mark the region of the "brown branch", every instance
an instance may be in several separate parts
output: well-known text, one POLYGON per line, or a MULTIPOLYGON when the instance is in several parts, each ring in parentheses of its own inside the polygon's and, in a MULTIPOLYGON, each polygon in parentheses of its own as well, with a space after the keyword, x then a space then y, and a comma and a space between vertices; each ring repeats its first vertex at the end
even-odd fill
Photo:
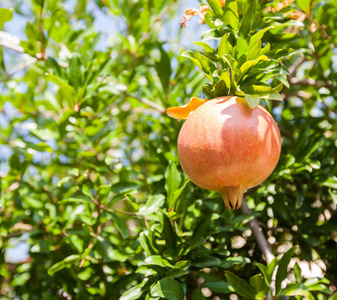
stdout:
POLYGON ((16 45, 14 44, 8 43, 5 41, 0 41, 0 46, 4 47, 11 50, 21 53, 24 53, 24 49, 20 45, 16 45))
MULTIPOLYGON (((0 40, 0 46, 16 52, 24 54, 28 54, 24 52, 24 48, 19 45, 18 45, 11 43, 5 42, 7 41, 0 40)), ((48 58, 46 54, 42 55, 41 53, 37 53, 35 56, 29 55, 37 59, 37 61, 46 61, 48 58)), ((68 64, 60 61, 59 63, 58 61, 58 65, 63 68, 67 68, 68 66, 68 64)), ((27 68, 27 65, 26 66, 27 68)))
MULTIPOLYGON (((268 265, 275 257, 271 250, 270 246, 265 236, 264 235, 262 230, 256 218, 253 218, 253 219, 249 221, 249 225, 260 249, 264 256, 265 261, 266 261, 268 265)), ((242 204, 241 209, 244 214, 251 214, 252 212, 248 207, 246 201, 246 197, 244 196, 242 204)))
POLYGON ((146 98, 140 97, 134 96, 136 95, 130 95, 128 94, 126 95, 137 100, 150 107, 154 109, 162 114, 164 114, 166 110, 165 109, 164 107, 158 104, 153 102, 150 100, 146 98))
POLYGON ((306 57, 302 57, 300 58, 294 62, 294 64, 289 67, 289 71, 288 80, 289 80, 295 76, 296 74, 297 69, 306 61, 307 61, 307 58, 306 57))
POLYGON ((332 86, 332 82, 327 80, 325 81, 317 81, 311 78, 300 80, 296 78, 292 78, 289 80, 292 85, 299 85, 314 86, 320 88, 320 87, 324 87, 328 88, 332 90, 337 90, 337 87, 333 85, 332 86))

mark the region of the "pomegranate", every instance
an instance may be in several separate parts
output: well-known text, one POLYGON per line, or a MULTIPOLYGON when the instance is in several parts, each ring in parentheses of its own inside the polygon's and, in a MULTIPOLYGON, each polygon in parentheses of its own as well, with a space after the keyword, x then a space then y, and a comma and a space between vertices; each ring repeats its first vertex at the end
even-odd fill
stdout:
POLYGON ((220 193, 227 209, 235 209, 240 207, 245 190, 260 184, 272 173, 279 159, 281 147, 281 139, 279 131, 275 122, 271 115, 261 105, 253 110, 248 106, 244 98, 233 96, 227 96, 210 100, 199 106, 187 119, 183 125, 178 138, 178 155, 182 168, 191 181, 200 187, 220 193))

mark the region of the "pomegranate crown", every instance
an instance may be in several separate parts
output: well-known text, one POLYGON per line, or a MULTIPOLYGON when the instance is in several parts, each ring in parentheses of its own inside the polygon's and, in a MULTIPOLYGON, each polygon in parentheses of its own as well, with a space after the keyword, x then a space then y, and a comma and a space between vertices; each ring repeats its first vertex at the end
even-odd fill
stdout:
POLYGON ((217 0, 208 0, 208 9, 204 17, 210 29, 202 35, 202 42, 194 42, 203 48, 203 52, 185 51, 182 55, 192 60, 200 69, 210 82, 202 88, 207 99, 230 95, 244 97, 248 105, 253 109, 257 107, 262 99, 282 101, 283 99, 280 93, 284 86, 289 87, 287 79, 288 69, 280 62, 284 57, 289 56, 296 51, 282 47, 281 35, 289 39, 294 39, 298 33, 293 31, 294 26, 303 26, 301 22, 290 19, 293 9, 289 0, 283 8, 277 10, 271 6, 262 8, 257 0, 240 1, 236 0, 228 0, 221 2, 217 0), (276 51, 271 50, 271 45, 265 40, 272 40, 274 44, 278 42, 276 51), (205 42, 212 40, 217 45, 215 49, 205 42), (269 9, 269 13, 260 14, 262 9, 269 9), (288 34, 283 34, 286 29, 288 34))

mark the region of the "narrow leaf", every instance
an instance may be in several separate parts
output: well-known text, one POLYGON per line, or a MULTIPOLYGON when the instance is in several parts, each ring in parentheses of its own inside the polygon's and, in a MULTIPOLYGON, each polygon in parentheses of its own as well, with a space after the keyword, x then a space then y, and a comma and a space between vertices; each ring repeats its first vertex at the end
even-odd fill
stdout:
POLYGON ((129 237, 129 233, 126 225, 123 219, 116 214, 111 211, 107 210, 105 210, 105 212, 108 218, 112 220, 113 220, 114 223, 117 229, 120 233, 124 239, 127 239, 129 237))
POLYGON ((242 20, 243 20, 240 27, 239 34, 242 38, 246 38, 247 36, 250 32, 252 24, 255 18, 257 7, 257 0, 248 0, 250 1, 245 1, 245 7, 242 20))
POLYGON ((231 44, 230 44, 228 40, 230 33, 226 33, 222 38, 219 44, 218 51, 218 58, 222 57, 226 54, 228 54, 232 55, 233 53, 233 48, 231 44))
POLYGON ((301 270, 297 262, 296 262, 294 266, 295 277, 297 282, 297 283, 301 283, 302 281, 302 277, 301 270))
POLYGON ((208 58, 204 55, 196 52, 191 51, 187 51, 183 53, 182 56, 186 57, 192 60, 200 69, 211 82, 213 82, 212 74, 216 69, 216 68, 213 62, 208 58))
POLYGON ((267 28, 262 29, 253 35, 250 39, 249 44, 249 48, 250 48, 255 44, 258 39, 262 39, 262 38, 266 32, 275 27, 271 26, 269 27, 265 27, 267 28))
POLYGON ((72 104, 75 102, 76 94, 74 88, 60 78, 55 75, 51 74, 47 74, 46 79, 52 81, 60 86, 62 93, 64 93, 68 99, 69 99, 72 104))
POLYGON ((252 286, 256 293, 256 298, 259 299, 265 299, 266 294, 268 293, 269 289, 261 275, 262 274, 257 274, 257 275, 250 277, 249 282, 251 286, 252 286))
POLYGON ((270 286, 272 278, 273 273, 275 268, 278 263, 279 259, 277 258, 275 258, 266 266, 260 263, 257 263, 258 268, 260 269, 264 277, 264 279, 267 285, 270 286))
POLYGON ((309 297, 310 293, 308 289, 304 284, 300 283, 291 283, 287 285, 287 287, 280 292, 280 295, 287 296, 296 296, 309 297))
POLYGON ((216 17, 222 20, 223 13, 224 13, 220 4, 218 0, 207 0, 207 2, 209 5, 212 11, 215 13, 216 17))
POLYGON ((259 57, 253 60, 248 61, 243 64, 240 68, 237 78, 237 82, 239 85, 239 82, 241 79, 249 69, 253 67, 261 61, 267 61, 269 60, 267 56, 263 55, 260 55, 259 57))
POLYGON ((49 268, 48 273, 51 276, 55 274, 57 272, 61 270, 66 267, 68 263, 72 263, 81 259, 81 256, 76 254, 77 255, 71 255, 67 257, 61 261, 56 263, 52 266, 49 268))
POLYGON ((146 282, 147 282, 147 278, 146 280, 143 280, 143 282, 139 284, 134 286, 126 291, 121 297, 120 300, 134 300, 139 299, 142 295, 143 291, 142 289, 146 282))
POLYGON ((173 256, 174 255, 176 254, 177 240, 177 236, 174 230, 173 229, 169 219, 163 211, 160 210, 156 212, 159 219, 160 223, 162 227, 162 235, 164 238, 166 242, 166 246, 173 256))
POLYGON ((258 95, 260 98, 265 99, 282 101, 283 99, 281 95, 276 91, 269 86, 261 85, 249 85, 251 86, 246 86, 241 88, 244 93, 258 95))
POLYGON ((163 267, 168 267, 173 268, 174 266, 166 259, 159 255, 154 255, 147 258, 146 258, 144 262, 151 265, 155 265, 163 267))
POLYGON ((234 30, 238 30, 239 26, 239 18, 237 1, 235 0, 226 0, 224 9, 225 13, 224 12, 223 22, 227 25, 234 29, 234 30))
POLYGON ((276 293, 278 293, 279 292, 281 288, 281 284, 283 280, 287 277, 288 273, 287 269, 291 259, 297 247, 295 246, 292 247, 292 248, 285 253, 282 257, 279 262, 279 267, 276 276, 275 286, 276 288, 276 293))
POLYGON ((226 272, 226 278, 231 285, 234 289, 236 293, 243 297, 250 299, 254 299, 254 291, 250 285, 245 281, 237 276, 230 272, 226 272))

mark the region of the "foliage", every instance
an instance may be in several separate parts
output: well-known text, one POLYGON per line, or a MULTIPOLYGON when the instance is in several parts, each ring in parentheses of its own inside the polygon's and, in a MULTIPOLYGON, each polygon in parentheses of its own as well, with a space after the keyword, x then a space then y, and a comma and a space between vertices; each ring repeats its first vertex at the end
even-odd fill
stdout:
MULTIPOLYGON (((184 2, 162 0, 78 1, 70 5, 60 0, 22 2, 17 0, 8 8, 0 8, 0 125, 0 172, 0 291, 2 299, 171 299, 226 299, 235 292, 240 298, 263 299, 271 289, 276 299, 283 295, 296 298, 329 299, 336 288, 337 243, 337 180, 336 61, 337 27, 334 17, 337 12, 337 1, 284 1, 288 6, 277 1, 228 0, 223 8, 214 0, 208 2, 211 8, 206 14, 206 32, 200 45, 205 50, 202 55, 191 46, 183 56, 165 38, 170 18, 178 13, 184 2), (276 170, 264 184, 246 193, 247 202, 252 214, 225 210, 220 195, 194 186, 181 171, 176 152, 176 141, 182 122, 171 119, 163 113, 168 107, 185 103, 203 90, 207 98, 225 94, 233 89, 264 99, 278 98, 278 92, 286 99, 282 102, 262 101, 275 117, 282 135, 282 154, 276 170), (255 216, 258 220, 276 258, 267 266, 248 224, 255 216), (12 17, 26 19, 25 28, 19 39, 9 33, 12 17), (12 261, 9 255, 20 245, 29 245, 29 258, 12 261), (102 16, 107 27, 117 24, 111 37, 100 34, 95 27, 102 16), (255 79, 269 91, 264 94, 253 85, 255 79), (207 78, 185 56, 198 61, 207 78), (319 269, 318 275, 308 273, 306 266, 319 269), (252 68, 242 68, 247 61, 253 61, 252 68), (255 61, 268 53, 268 60, 255 61), (277 276, 273 284, 271 276, 275 271, 277 276), (281 91, 279 82, 286 85, 281 91)), ((177 26, 178 45, 187 29, 178 30, 177 26)))

